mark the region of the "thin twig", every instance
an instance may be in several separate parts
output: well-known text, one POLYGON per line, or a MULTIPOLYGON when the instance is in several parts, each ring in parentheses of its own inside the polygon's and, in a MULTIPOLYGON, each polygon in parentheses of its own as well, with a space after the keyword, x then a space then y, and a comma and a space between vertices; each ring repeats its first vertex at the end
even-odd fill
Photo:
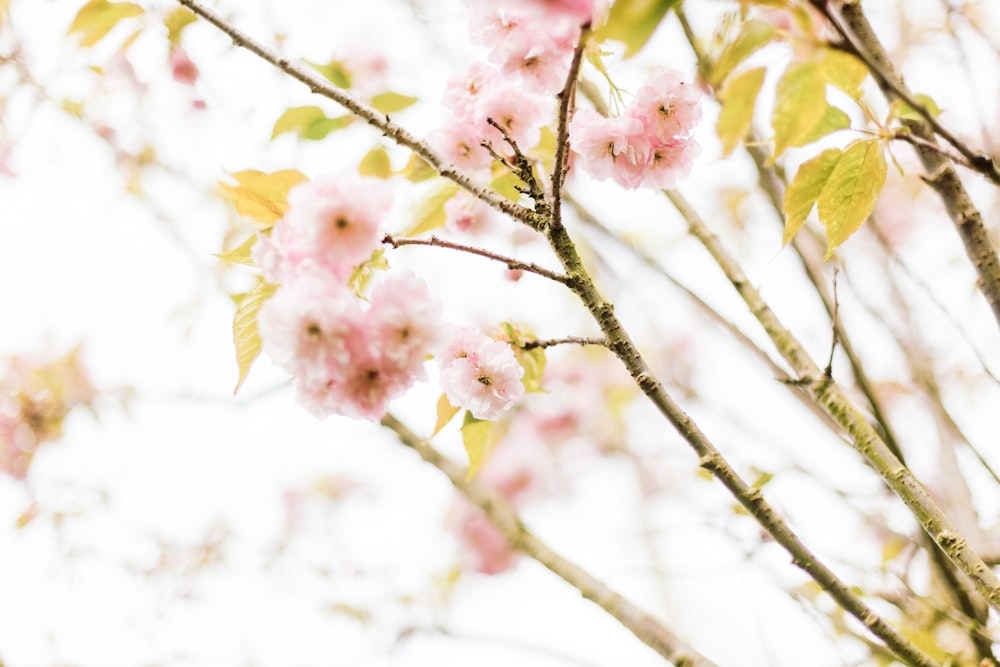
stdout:
POLYGON ((333 85, 321 76, 292 62, 238 29, 220 15, 197 0, 177 0, 229 36, 235 45, 246 49, 309 87, 312 92, 333 100, 355 115, 382 131, 384 135, 399 145, 408 148, 418 155, 442 176, 452 181, 493 208, 509 216, 532 226, 537 224, 538 213, 510 201, 485 187, 474 183, 469 176, 444 160, 430 145, 415 136, 399 125, 390 120, 389 116, 364 103, 348 92, 333 85))
POLYGON ((595 346, 608 347, 608 339, 601 337, 585 337, 569 336, 564 338, 526 341, 522 342, 519 346, 523 350, 540 349, 544 349, 558 345, 569 344, 584 346, 595 346))
POLYGON ((425 246, 445 248, 483 257, 505 264, 509 269, 526 271, 549 279, 564 284, 567 280, 566 276, 540 266, 534 263, 525 262, 478 247, 466 245, 445 240, 433 235, 428 238, 398 238, 387 233, 382 240, 383 244, 391 245, 394 249, 403 246, 425 246))
POLYGON ((558 95, 559 105, 557 120, 556 143, 556 150, 551 179, 552 194, 551 211, 551 225, 562 226, 561 210, 563 184, 567 173, 569 149, 568 125, 574 109, 576 87, 582 60, 582 55, 590 34, 589 23, 582 27, 581 35, 572 57, 570 70, 563 88, 558 95))
POLYGON ((505 498, 498 493, 469 478, 465 469, 447 459, 421 439, 390 413, 382 419, 382 425, 394 432, 402 443, 417 452, 423 460, 432 465, 447 476, 452 485, 485 514, 513 548, 534 559, 575 588, 585 597, 598 605, 628 629, 638 638, 674 664, 695 667, 714 667, 714 663, 687 645, 655 618, 635 605, 584 570, 555 552, 524 526, 520 518, 505 498))

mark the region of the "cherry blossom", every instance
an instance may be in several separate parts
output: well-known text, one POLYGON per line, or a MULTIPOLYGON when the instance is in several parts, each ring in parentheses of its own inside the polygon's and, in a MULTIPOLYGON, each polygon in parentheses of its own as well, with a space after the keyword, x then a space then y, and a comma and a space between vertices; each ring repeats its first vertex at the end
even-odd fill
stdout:
POLYGON ((318 267, 342 278, 348 276, 355 266, 368 259, 381 242, 381 223, 391 207, 391 192, 383 181, 347 175, 322 177, 294 187, 288 195, 289 206, 284 218, 275 225, 269 239, 262 234, 254 248, 254 258, 263 269, 268 280, 277 283, 283 282, 302 270, 318 267))
POLYGON ((638 90, 629 111, 634 117, 641 118, 651 141, 658 144, 670 143, 679 137, 686 137, 697 123, 701 120, 700 94, 691 86, 684 83, 679 73, 671 70, 662 70, 638 90))
POLYGON ((441 366, 440 383, 452 405, 467 408, 476 419, 495 420, 511 408, 514 403, 524 395, 524 389, 521 379, 525 374, 508 343, 495 340, 476 330, 468 328, 461 328, 455 332, 438 356, 441 366))
POLYGON ((464 191, 460 191, 446 202, 444 209, 447 228, 457 231, 475 234, 482 231, 489 227, 494 216, 493 210, 481 200, 464 191))
POLYGON ((599 180, 611 178, 624 187, 637 188, 645 177, 650 160, 651 146, 641 119, 628 115, 618 117, 604 118, 591 109, 580 109, 575 115, 569 127, 573 149, 580 155, 583 167, 591 176, 599 180))
POLYGON ((179 45, 175 45, 170 49, 169 58, 172 76, 175 81, 186 85, 193 86, 196 82, 199 76, 199 70, 183 48, 179 45))

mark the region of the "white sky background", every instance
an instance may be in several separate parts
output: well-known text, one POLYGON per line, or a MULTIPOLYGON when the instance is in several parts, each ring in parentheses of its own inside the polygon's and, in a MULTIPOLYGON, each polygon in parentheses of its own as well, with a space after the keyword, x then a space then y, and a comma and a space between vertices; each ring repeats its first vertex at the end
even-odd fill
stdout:
MULTIPOLYGON (((279 371, 260 359, 238 398, 230 396, 236 376, 231 337, 232 304, 218 284, 237 292, 239 272, 222 275, 211 253, 220 252, 229 212, 208 186, 232 171, 296 167, 311 176, 352 168, 378 138, 370 129, 335 134, 318 145, 268 139, 274 120, 288 107, 314 103, 337 112, 204 24, 187 28, 183 42, 203 74, 194 91, 167 80, 166 39, 154 30, 137 42, 132 62, 149 95, 135 108, 123 83, 101 84, 85 66, 107 63, 108 48, 78 51, 63 34, 82 1, 12 0, 13 21, 35 75, 56 98, 89 99, 87 117, 114 127, 126 144, 153 135, 161 158, 185 176, 161 175, 145 180, 154 207, 125 194, 111 151, 91 130, 22 90, 0 69, 0 94, 10 95, 1 134, 17 142, 12 162, 17 178, 0 178, 0 355, 62 351, 81 341, 98 387, 135 387, 131 405, 72 415, 62 442, 41 448, 26 488, 0 478, 0 658, 7 667, 386 665, 659 665, 660 659, 577 593, 531 561, 500 577, 464 576, 447 605, 435 580, 446 575, 455 558, 453 538, 441 527, 452 496, 446 481, 376 426, 335 418, 320 423, 297 406, 279 371), (359 489, 341 506, 310 495, 299 532, 276 554, 285 526, 285 494, 327 478, 353 480, 359 489), (191 548, 224 535, 221 563, 191 571, 191 548), (455 634, 450 640, 421 632, 396 645, 399 630, 440 626, 455 634), (42 516, 18 532, 12 525, 34 499, 42 516), (347 606, 373 614, 364 624, 344 613, 347 606), (170 558, 156 573, 163 543, 170 558), (204 99, 207 110, 192 111, 193 98, 204 99)), ((526 517, 545 541, 646 607, 721 665, 847 665, 852 656, 829 650, 822 626, 780 592, 780 586, 804 580, 772 544, 743 553, 756 539, 756 525, 724 511, 731 499, 720 489, 695 477, 695 456, 641 404, 633 411, 637 448, 654 454, 677 489, 649 505, 664 562, 666 595, 656 587, 638 521, 633 471, 622 461, 569 463, 567 499, 534 506, 526 517)), ((671 342, 685 343, 696 357, 694 384, 706 397, 684 404, 742 470, 775 468, 802 461, 874 504, 884 504, 873 476, 715 330, 709 330, 678 294, 626 287, 625 278, 653 279, 622 260, 623 281, 607 285, 627 323, 661 366, 671 342)), ((325 63, 341 43, 387 48, 392 89, 421 96, 423 103, 397 119, 421 135, 435 127, 443 81, 479 54, 466 43, 460 2, 430 2, 421 28, 404 2, 239 2, 237 24, 268 43, 281 31, 287 54, 325 63)), ((429 280, 452 321, 490 325, 507 318, 528 322, 541 337, 594 333, 579 307, 533 276, 505 284, 498 267, 476 259, 445 257, 439 249, 412 249, 390 255, 393 268, 411 266, 429 280)), ((825 359, 829 338, 806 287, 786 278, 795 260, 780 250, 780 226, 752 207, 742 233, 726 222, 712 192, 719 184, 749 186, 753 179, 742 158, 719 164, 711 133, 715 111, 706 104, 705 151, 683 189, 741 258, 754 280, 818 358, 825 359)), ((760 339, 726 282, 709 266, 662 201, 646 193, 623 194, 608 184, 586 184, 579 195, 609 221, 670 258, 670 269, 760 339)), ((832 562, 879 564, 880 553, 858 517, 802 475, 780 475, 767 489, 809 544, 832 562)), ((926 270, 992 363, 998 358, 994 322, 974 291, 957 239, 949 231, 909 243, 906 259, 926 270)), ((912 88, 933 93, 956 126, 976 119, 965 82, 941 79, 933 63, 956 60, 943 42, 906 72, 912 88)), ((635 62, 621 66, 621 83, 634 88, 652 63, 694 70, 674 20, 635 62)), ((995 386, 955 406, 978 442, 996 442, 997 425, 981 418, 998 397, 995 386)), ((426 431, 433 421, 434 387, 422 387, 396 409, 426 431)), ((999 115, 995 65, 976 87, 996 132, 999 115)), ((950 328, 928 310, 942 348, 966 363, 968 355, 950 328)), ((688 0, 689 10, 704 30, 722 4, 688 0)), ((895 371, 899 361, 874 355, 874 373, 895 371)), ((408 194, 399 189, 395 228, 404 226, 408 194)), ((995 514, 1000 502, 995 489, 983 489, 981 502, 995 514)), ((518 251, 523 258, 545 262, 549 256, 537 246, 518 251)), ((844 316, 871 321, 848 295, 844 316)), ((462 453, 452 432, 440 444, 459 460, 462 453)), ((902 433, 920 438, 921 418, 915 415, 902 433)), ((935 460, 916 454, 914 465, 932 470, 935 460)), ((981 202, 996 205, 987 189, 976 188, 981 202)), ((913 13, 938 3, 906 3, 913 13)), ((900 511, 897 529, 910 529, 900 511)))

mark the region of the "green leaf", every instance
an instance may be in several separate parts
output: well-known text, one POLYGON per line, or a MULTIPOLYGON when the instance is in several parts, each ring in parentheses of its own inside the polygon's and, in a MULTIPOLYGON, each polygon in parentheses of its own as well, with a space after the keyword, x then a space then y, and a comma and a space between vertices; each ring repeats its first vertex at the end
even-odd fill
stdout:
POLYGON ((348 127, 355 119, 350 114, 329 119, 321 108, 313 106, 289 108, 275 123, 271 136, 272 140, 283 133, 294 132, 303 139, 318 140, 325 138, 330 132, 348 127))
POLYGON ((827 229, 828 247, 825 259, 829 259, 835 250, 857 230, 872 211, 886 178, 887 166, 880 141, 876 139, 855 141, 845 149, 817 200, 817 208, 820 220, 827 229))
POLYGON ((783 243, 787 244, 802 226, 827 182, 842 154, 842 150, 831 148, 824 151, 816 157, 802 164, 786 190, 783 205, 785 224, 783 243))
POLYGON ((447 201, 453 197, 458 191, 458 186, 450 181, 441 179, 415 207, 413 214, 413 221, 404 233, 407 236, 415 236, 442 227, 446 222, 444 207, 447 201))
POLYGON ((181 34, 182 30, 188 25, 196 21, 197 17, 193 12, 185 7, 177 7, 163 20, 168 32, 168 41, 173 45, 180 43, 181 34))
MULTIPOLYGON (((895 100, 890 107, 890 115, 899 119, 904 120, 922 121, 924 117, 918 111, 902 100, 895 100)), ((917 94, 914 97, 932 117, 937 118, 943 111, 932 98, 925 94, 917 94)))
POLYGON ((261 351, 261 340, 258 332, 257 317, 262 305, 275 293, 277 286, 272 284, 261 282, 241 299, 237 307, 233 323, 233 335, 239 372, 239 378, 233 393, 236 394, 248 375, 250 367, 261 351))
POLYGON ((79 33, 82 37, 80 45, 84 47, 91 47, 105 37, 116 25, 121 20, 143 14, 144 10, 139 5, 125 2, 111 2, 107 0, 92 0, 82 7, 76 15, 67 34, 79 33))
POLYGON ((374 96, 371 100, 371 106, 385 114, 395 113, 409 107, 417 101, 417 98, 393 92, 386 92, 374 96))
POLYGON ((528 350, 519 347, 515 347, 515 355, 518 362, 524 370, 524 374, 522 378, 522 383, 526 392, 530 393, 537 392, 543 392, 542 381, 546 363, 546 359, 545 350, 541 348, 535 348, 528 350))
POLYGON ((827 105, 823 115, 810 131, 796 141, 792 146, 803 146, 809 144, 822 138, 837 130, 849 128, 851 123, 850 118, 845 112, 833 106, 827 105))
POLYGON ((867 66, 860 60, 853 55, 837 49, 826 49, 823 53, 821 64, 829 82, 852 97, 858 99, 861 94, 860 87, 868 75, 869 71, 867 66))
POLYGON ((432 437, 438 434, 452 419, 460 410, 460 408, 453 406, 448 399, 446 394, 442 393, 437 402, 437 420, 432 435, 432 437))
POLYGON ((518 188, 522 188, 526 186, 519 177, 508 169, 501 167, 502 172, 493 179, 490 183, 490 188, 503 197, 515 203, 519 201, 522 195, 518 188))
POLYGON ((817 62, 791 63, 778 82, 774 109, 772 117, 772 126, 774 133, 774 158, 778 157, 790 146, 798 145, 803 140, 822 118, 828 106, 825 100, 825 74, 817 62))
POLYGON ((364 294, 368 284, 376 271, 389 269, 388 261, 385 258, 385 252, 384 248, 377 248, 372 254, 369 259, 355 267, 348 281, 348 285, 359 297, 364 294))
POLYGON ((233 204, 239 214, 261 223, 262 227, 270 227, 284 216, 287 206, 287 195, 291 188, 298 184, 308 180, 299 170, 290 169, 271 173, 249 170, 236 173, 231 176, 240 184, 236 186, 220 183, 221 188, 233 204))
POLYGON ((493 445, 493 432, 494 422, 476 419, 471 413, 467 411, 461 429, 463 442, 469 461, 468 473, 467 478, 472 479, 478 472, 488 455, 493 445))
POLYGON ((766 70, 761 67, 741 73, 737 76, 728 79, 719 94, 722 105, 716 129, 723 146, 723 155, 728 155, 746 136, 751 126, 756 100, 763 83, 766 70))
POLYGON ((638 53, 650 38, 668 11, 678 4, 679 0, 617 0, 612 6, 606 23, 596 31, 595 36, 598 42, 609 39, 623 42, 627 48, 623 57, 628 58, 638 53))
POLYGON ((358 170, 360 175, 385 179, 389 178, 393 172, 389 156, 387 151, 384 146, 377 146, 369 151, 361 160, 358 170))
POLYGON ((257 235, 253 234, 236 247, 215 255, 223 261, 233 263, 251 266, 255 265, 251 255, 253 249, 258 239, 257 235))
POLYGON ((739 31, 734 39, 726 43, 719 54, 715 59, 708 78, 710 85, 717 86, 725 80, 735 68, 752 54, 770 42, 776 34, 775 30, 767 23, 757 20, 749 20, 742 24, 739 31))
POLYGON ((333 60, 324 65, 305 60, 306 63, 318 72, 335 86, 346 89, 351 87, 351 76, 341 61, 333 60))

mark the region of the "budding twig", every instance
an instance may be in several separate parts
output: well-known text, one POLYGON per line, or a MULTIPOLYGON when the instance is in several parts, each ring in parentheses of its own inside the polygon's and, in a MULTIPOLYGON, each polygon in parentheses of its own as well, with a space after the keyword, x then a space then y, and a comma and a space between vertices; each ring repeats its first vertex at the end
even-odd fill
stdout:
POLYGON ((564 344, 571 344, 583 346, 594 346, 609 347, 609 341, 603 337, 584 337, 571 336, 555 339, 525 341, 520 343, 519 347, 524 350, 539 349, 544 349, 564 344))

